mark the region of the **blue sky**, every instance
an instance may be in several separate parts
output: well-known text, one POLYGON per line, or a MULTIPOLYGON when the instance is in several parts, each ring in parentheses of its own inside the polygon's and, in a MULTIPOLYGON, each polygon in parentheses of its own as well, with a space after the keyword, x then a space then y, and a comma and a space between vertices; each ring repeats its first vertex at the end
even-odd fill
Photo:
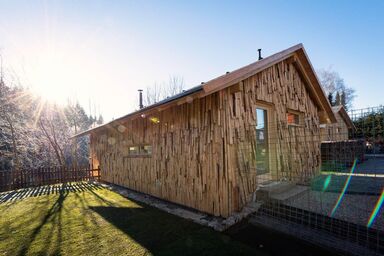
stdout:
POLYGON ((264 57, 299 43, 303 43, 314 67, 318 69, 330 67, 339 73, 348 85, 354 88, 357 94, 353 108, 359 108, 383 104, 384 68, 384 1, 192 1, 0 1, 0 51, 7 69, 17 74, 23 84, 53 100, 64 102, 68 97, 75 98, 88 109, 89 99, 107 119, 116 118, 135 109, 137 105, 137 89, 150 86, 157 82, 167 81, 170 75, 182 76, 188 88, 257 60, 257 49, 262 47, 264 57))

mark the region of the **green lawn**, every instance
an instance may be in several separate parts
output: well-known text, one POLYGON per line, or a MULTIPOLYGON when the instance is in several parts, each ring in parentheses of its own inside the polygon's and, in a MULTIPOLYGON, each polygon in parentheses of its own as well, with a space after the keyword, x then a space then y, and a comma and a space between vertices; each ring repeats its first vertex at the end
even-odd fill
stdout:
POLYGON ((32 189, 9 193, 0 193, 0 255, 263 255, 263 253, 234 240, 227 236, 178 217, 166 213, 154 208, 125 198, 116 193, 106 189, 85 183, 68 184, 66 188, 57 186, 47 191, 32 189))

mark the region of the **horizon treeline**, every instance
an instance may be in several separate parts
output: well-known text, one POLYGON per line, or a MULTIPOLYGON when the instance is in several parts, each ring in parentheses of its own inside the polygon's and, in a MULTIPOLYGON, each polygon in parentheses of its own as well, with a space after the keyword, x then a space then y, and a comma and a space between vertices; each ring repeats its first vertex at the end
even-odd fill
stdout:
POLYGON ((66 105, 63 106, 48 102, 38 96, 33 94, 30 90, 21 86, 6 82, 1 73, 0 80, 0 170, 16 170, 32 168, 37 168, 57 166, 72 167, 88 165, 89 152, 88 145, 89 138, 85 137, 79 138, 75 143, 71 138, 74 134, 88 129, 92 127, 103 123, 103 117, 100 115, 97 117, 87 114, 82 106, 77 102, 68 101, 66 105))

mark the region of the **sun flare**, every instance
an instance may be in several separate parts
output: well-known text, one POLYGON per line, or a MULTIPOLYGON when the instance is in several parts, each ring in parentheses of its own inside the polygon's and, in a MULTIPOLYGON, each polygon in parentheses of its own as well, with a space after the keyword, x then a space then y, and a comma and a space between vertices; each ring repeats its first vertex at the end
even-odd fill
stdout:
POLYGON ((67 93, 65 89, 65 81, 67 80, 66 76, 66 72, 67 68, 65 64, 62 60, 58 58, 48 57, 44 57, 34 66, 34 70, 31 75, 34 82, 32 89, 41 96, 45 99, 58 103, 64 103, 67 96, 67 93))

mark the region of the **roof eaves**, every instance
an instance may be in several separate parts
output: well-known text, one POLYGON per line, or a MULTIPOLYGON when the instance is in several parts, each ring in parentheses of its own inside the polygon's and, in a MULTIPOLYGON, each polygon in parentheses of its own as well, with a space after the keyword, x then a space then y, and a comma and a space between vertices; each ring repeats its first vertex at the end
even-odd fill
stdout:
POLYGON ((130 117, 142 114, 150 110, 161 106, 171 102, 174 101, 178 100, 182 98, 203 90, 203 89, 202 85, 198 85, 182 92, 176 95, 172 96, 153 104, 136 111, 135 111, 104 124, 87 130, 79 133, 71 137, 71 138, 75 138, 83 136, 100 129, 112 125, 130 117))
POLYGON ((343 106, 339 106, 339 110, 336 112, 339 112, 341 116, 347 125, 350 129, 356 130, 356 128, 353 122, 343 106))

